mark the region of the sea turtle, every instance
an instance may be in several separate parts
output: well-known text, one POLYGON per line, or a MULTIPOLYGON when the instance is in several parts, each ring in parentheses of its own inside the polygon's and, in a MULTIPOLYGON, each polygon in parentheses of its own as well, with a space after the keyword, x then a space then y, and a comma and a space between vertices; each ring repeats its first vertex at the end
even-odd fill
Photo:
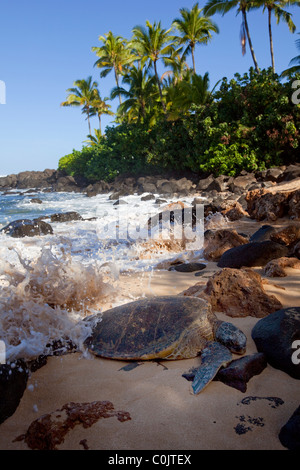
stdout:
POLYGON ((230 323, 219 321, 211 309, 210 304, 206 301, 195 297, 177 296, 164 296, 143 299, 113 308, 102 313, 90 316, 86 319, 90 324, 92 331, 91 335, 85 340, 85 346, 94 354, 101 357, 129 361, 162 359, 167 360, 185 359, 195 357, 201 353, 201 364, 196 374, 192 385, 194 393, 198 394, 214 377, 222 366, 226 366, 232 359, 231 351, 237 354, 244 354, 246 347, 246 337, 243 332, 230 323))

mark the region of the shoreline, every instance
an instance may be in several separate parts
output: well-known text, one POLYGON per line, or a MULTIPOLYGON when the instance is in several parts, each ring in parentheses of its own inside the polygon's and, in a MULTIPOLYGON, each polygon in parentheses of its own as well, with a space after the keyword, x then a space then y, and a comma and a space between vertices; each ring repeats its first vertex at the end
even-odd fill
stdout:
MULTIPOLYGON (((18 450, 29 449, 24 441, 15 439, 27 431, 30 424, 44 414, 59 414, 62 407, 71 402, 83 404, 99 401, 110 401, 116 410, 129 413, 130 419, 123 423, 114 417, 100 419, 88 428, 78 424, 67 433, 62 443, 56 447, 60 450, 82 450, 87 448, 93 450, 228 450, 285 450, 278 438, 279 432, 299 405, 298 398, 299 382, 280 370, 274 368, 268 364, 261 374, 253 377, 247 384, 247 391, 243 393, 218 381, 214 381, 197 397, 191 393, 191 384, 182 375, 200 363, 199 357, 186 360, 137 363, 134 367, 128 361, 117 361, 87 356, 80 351, 58 356, 49 356, 45 365, 30 374, 25 391, 15 412, 0 425, 0 450, 18 450)), ((168 259, 177 255, 172 252, 165 256, 165 269, 157 269, 143 273, 125 272, 120 275, 114 300, 121 303, 147 296, 179 295, 199 281, 204 286, 215 273, 221 271, 216 261, 205 261, 206 267, 199 277, 192 273, 182 273, 168 270, 168 259)), ((287 277, 269 278, 263 274, 263 267, 252 268, 261 276, 265 293, 275 295, 284 308, 299 306, 300 269, 286 268, 287 277)), ((218 320, 229 321, 245 332, 248 341, 246 355, 255 354, 257 350, 250 332, 259 319, 249 316, 232 318, 218 311, 218 320)), ((242 216, 237 220, 227 221, 226 230, 234 230, 249 236, 268 222, 242 216)), ((296 223, 287 216, 271 222, 272 227, 278 230, 296 223)), ((228 191, 214 193, 211 189, 209 201, 225 200, 228 191)), ((112 308, 111 299, 102 303, 103 311, 112 308)), ((204 193, 200 191, 190 195, 196 197, 204 193)), ((238 193, 239 198, 246 195, 238 193)))

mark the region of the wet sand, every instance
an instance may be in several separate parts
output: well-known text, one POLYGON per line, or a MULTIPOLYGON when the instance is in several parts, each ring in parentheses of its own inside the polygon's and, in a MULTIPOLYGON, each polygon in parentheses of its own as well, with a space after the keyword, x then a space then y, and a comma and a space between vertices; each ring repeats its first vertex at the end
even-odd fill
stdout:
MULTIPOLYGON (((96 450, 254 450, 267 450, 284 449, 278 438, 279 431, 299 405, 299 382, 286 374, 269 366, 260 374, 249 381, 247 391, 243 393, 220 382, 213 381, 197 396, 192 395, 191 384, 181 375, 200 362, 199 358, 177 361, 145 362, 130 370, 122 369, 130 363, 92 357, 87 359, 80 353, 48 358, 48 364, 32 374, 21 402, 14 415, 1 424, 0 449, 29 449, 23 441, 13 442, 16 437, 26 432, 31 423, 44 414, 51 413, 70 402, 81 403, 110 400, 116 409, 128 412, 131 419, 122 423, 115 417, 99 420, 88 429, 79 424, 67 433, 63 442, 57 446, 58 449, 81 450, 85 448, 96 450)), ((206 271, 200 278, 191 273, 179 273, 172 271, 157 271, 140 276, 135 274, 123 275, 120 281, 120 289, 133 297, 148 295, 178 294, 200 280, 212 274, 217 268, 215 263, 208 263, 206 271)), ((276 295, 284 307, 299 306, 300 270, 290 269, 286 278, 269 279, 264 286, 268 293, 276 295)), ((248 338, 247 354, 256 353, 256 348, 251 336, 251 331, 257 320, 251 317, 231 319, 222 314, 217 314, 220 319, 231 321, 244 331, 248 338)))

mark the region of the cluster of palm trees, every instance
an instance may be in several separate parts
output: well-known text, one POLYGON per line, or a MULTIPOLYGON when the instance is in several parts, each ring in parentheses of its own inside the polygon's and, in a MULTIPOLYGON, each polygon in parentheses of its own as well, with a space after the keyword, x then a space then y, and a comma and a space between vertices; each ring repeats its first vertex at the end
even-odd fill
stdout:
MULTIPOLYGON (((127 40, 110 32, 104 36, 99 37, 102 46, 91 48, 98 58, 94 65, 101 69, 100 78, 106 77, 113 70, 116 84, 111 93, 110 99, 119 98, 119 105, 115 122, 144 122, 147 118, 150 125, 160 114, 169 119, 174 119, 180 113, 188 112, 193 104, 205 104, 210 98, 208 74, 201 76, 196 74, 195 49, 198 44, 206 45, 219 30, 217 25, 212 21, 211 16, 217 13, 225 14, 233 9, 242 14, 241 36, 242 54, 246 52, 246 43, 248 42, 255 69, 259 73, 260 71, 253 45, 248 23, 247 15, 250 10, 261 8, 268 13, 268 26, 270 42, 271 64, 275 73, 275 64, 271 19, 273 14, 278 22, 284 21, 292 33, 296 28, 292 20, 292 15, 285 9, 289 5, 300 4, 300 0, 209 0, 204 8, 200 10, 198 2, 190 9, 184 8, 180 9, 180 17, 176 18, 169 29, 164 29, 159 21, 152 24, 147 21, 145 26, 135 26, 132 31, 132 38, 127 40), (160 77, 158 63, 162 62, 167 70, 160 77), (187 60, 188 55, 192 57, 192 66, 188 67, 187 60)), ((101 138, 101 114, 113 114, 107 98, 101 99, 97 83, 89 76, 87 80, 77 80, 72 88, 68 89, 68 96, 61 106, 80 106, 88 121, 90 142, 94 143, 101 138), (99 116, 99 130, 92 139, 90 121, 90 116, 99 116)))

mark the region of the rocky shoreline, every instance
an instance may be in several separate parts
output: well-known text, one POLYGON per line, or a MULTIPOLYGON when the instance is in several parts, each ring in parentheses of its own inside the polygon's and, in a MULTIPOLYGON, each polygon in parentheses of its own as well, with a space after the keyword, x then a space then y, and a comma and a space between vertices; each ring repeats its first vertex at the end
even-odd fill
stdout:
MULTIPOLYGON (((203 202, 203 196, 207 200, 204 211, 205 219, 218 212, 230 222, 226 229, 210 229, 209 224, 205 226, 204 259, 213 265, 213 272, 207 273, 206 264, 170 261, 169 270, 188 274, 196 271, 195 275, 203 276, 200 281, 178 294, 202 298, 209 303, 214 311, 233 318, 250 317, 259 318, 260 329, 253 329, 253 340, 258 344, 256 353, 234 361, 216 379, 245 393, 248 381, 254 376, 260 375, 268 363, 295 379, 300 380, 299 365, 291 366, 290 356, 292 340, 300 339, 300 310, 299 287, 295 286, 297 305, 283 305, 276 297, 265 292, 266 278, 283 278, 287 276, 286 269, 300 270, 300 164, 276 168, 253 174, 243 172, 237 177, 220 176, 215 179, 211 174, 198 180, 190 177, 166 178, 154 176, 118 178, 111 184, 102 181, 90 185, 54 170, 46 170, 42 172, 25 172, 0 178, 0 188, 4 193, 23 189, 46 191, 83 192, 89 197, 111 192, 110 200, 120 202, 119 198, 132 194, 148 193, 148 197, 158 201, 158 206, 165 200, 156 197, 181 198, 194 196, 193 206, 203 202), (242 233, 237 223, 253 219, 256 229, 250 233, 242 233), (272 318, 273 337, 271 342, 269 331, 272 318), (277 220, 282 226, 276 225, 277 220), (257 266, 261 271, 258 275, 257 266)), ((15 412, 19 405, 31 375, 47 363, 47 356, 41 356, 30 363, 20 360, 14 364, 0 365, 0 424, 9 419, 15 412)), ((52 233, 50 225, 37 219, 23 223, 13 222, 3 230, 10 236, 31 236, 52 233)), ((292 449, 300 449, 299 434, 300 424, 299 407, 281 429, 279 436, 283 446, 292 449)), ((75 220, 80 215, 75 213, 52 214, 50 222, 75 220)), ((69 343, 67 351, 60 343, 51 345, 53 356, 77 351, 69 343)), ((176 209, 165 207, 174 218, 176 209)), ((183 211, 184 203, 179 201, 179 211, 183 211)), ((193 373, 185 377, 192 381, 193 373)), ((158 209, 157 223, 160 214, 158 209)))

